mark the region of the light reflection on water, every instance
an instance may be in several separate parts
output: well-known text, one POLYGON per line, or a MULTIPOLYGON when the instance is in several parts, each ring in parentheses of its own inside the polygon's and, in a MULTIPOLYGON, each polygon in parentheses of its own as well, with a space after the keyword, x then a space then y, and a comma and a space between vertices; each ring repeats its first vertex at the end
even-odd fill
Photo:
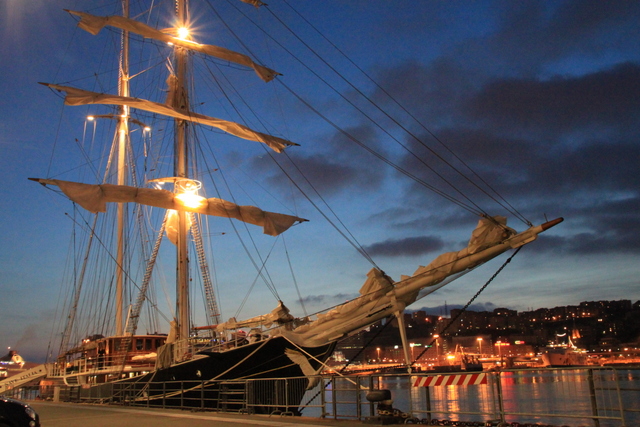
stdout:
MULTIPOLYGON (((374 376, 374 387, 390 389, 394 402, 393 406, 405 412, 412 412, 417 418, 427 418, 427 401, 429 401, 433 418, 467 421, 499 420, 500 411, 498 393, 502 395, 503 408, 507 422, 531 423, 542 423, 560 426, 593 426, 593 414, 598 414, 601 427, 615 427, 623 425, 620 418, 624 416, 625 426, 640 425, 640 411, 637 406, 640 399, 640 370, 636 369, 549 369, 500 372, 500 392, 495 381, 499 376, 492 373, 488 385, 461 386, 412 387, 411 376, 374 376), (622 415, 620 411, 621 406, 625 409, 622 415)), ((336 391, 339 400, 350 402, 338 406, 336 413, 348 415, 349 419, 357 415, 355 385, 349 391, 336 391)), ((365 392, 360 392, 362 416, 369 416, 369 406, 364 398, 365 392)))

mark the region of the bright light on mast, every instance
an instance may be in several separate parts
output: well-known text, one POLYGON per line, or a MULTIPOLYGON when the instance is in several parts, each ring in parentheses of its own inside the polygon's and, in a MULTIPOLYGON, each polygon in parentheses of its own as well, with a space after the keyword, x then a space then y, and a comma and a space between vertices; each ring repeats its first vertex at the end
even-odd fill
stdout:
POLYGON ((190 208, 198 208, 204 206, 207 202, 205 198, 196 194, 202 185, 199 181, 187 179, 177 180, 175 184, 176 193, 175 199, 184 206, 190 208))
POLYGON ((190 34, 190 30, 186 27, 179 27, 177 30, 177 35, 179 39, 186 40, 189 38, 190 34))

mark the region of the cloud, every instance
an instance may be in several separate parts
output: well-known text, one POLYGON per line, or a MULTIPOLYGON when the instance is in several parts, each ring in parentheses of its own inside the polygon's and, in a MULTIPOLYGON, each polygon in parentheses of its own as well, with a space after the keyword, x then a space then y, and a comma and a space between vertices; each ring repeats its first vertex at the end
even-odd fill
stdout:
MULTIPOLYGON (((338 195, 357 188, 359 192, 375 191, 379 189, 383 182, 386 175, 384 168, 372 166, 372 156, 358 144, 361 143, 374 148, 379 152, 384 152, 377 145, 377 137, 372 127, 364 124, 344 129, 344 133, 338 131, 317 143, 315 149, 305 150, 290 149, 289 154, 289 161, 281 159, 280 163, 286 174, 298 184, 305 191, 310 191, 310 185, 324 197, 338 195)), ((283 179, 281 170, 274 169, 270 160, 264 157, 252 158, 250 169, 267 176, 266 180, 270 186, 288 189, 290 184, 287 179, 283 179)))
POLYGON ((480 92, 470 99, 464 109, 469 118, 477 121, 486 122, 494 127, 504 127, 523 130, 569 131, 581 127, 613 126, 617 127, 637 123, 640 110, 640 65, 633 63, 623 63, 610 69, 578 77, 570 77, 558 76, 548 80, 532 79, 498 79, 482 88, 480 92))
MULTIPOLYGON (((448 316, 451 310, 457 309, 461 309, 465 306, 461 304, 443 304, 438 306, 426 307, 426 306, 419 308, 408 310, 409 312, 424 311, 430 315, 444 316, 448 316)), ((498 308, 496 305, 491 302, 487 302, 483 303, 473 303, 466 309, 470 311, 479 312, 486 311, 491 312, 498 308)))
POLYGON ((365 251, 372 256, 388 256, 393 257, 414 256, 429 253, 440 250, 445 246, 443 240, 437 237, 422 236, 420 237, 409 237, 401 239, 390 239, 364 247, 365 251))
POLYGON ((639 5, 632 2, 618 1, 602 3, 595 0, 588 1, 532 2, 508 3, 508 7, 503 7, 501 12, 491 16, 494 25, 474 38, 464 40, 449 52, 457 57, 461 57, 467 69, 481 68, 483 72, 495 75, 544 76, 556 69, 579 75, 586 69, 610 64, 618 58, 638 56, 637 50, 632 47, 638 43, 637 20, 639 5))
MULTIPOLYGON (((448 69, 458 71, 446 77, 440 91, 425 86, 422 79, 410 80, 411 72, 431 74, 443 63, 408 70, 408 64, 386 69, 382 75, 387 83, 402 82, 401 95, 410 104, 425 103, 419 111, 427 117, 429 112, 438 111, 432 118, 440 126, 432 129, 439 142, 423 130, 415 133, 420 142, 407 135, 407 145, 413 152, 402 154, 401 165, 421 180, 433 185, 465 204, 471 201, 488 214, 505 213, 488 195, 499 200, 493 189, 533 223, 563 215, 568 221, 542 237, 549 245, 535 245, 535 251, 583 254, 637 253, 640 243, 639 222, 637 218, 640 178, 637 172, 640 149, 638 142, 640 119, 640 64, 627 61, 574 75, 554 76, 495 76, 491 79, 479 79, 475 86, 466 85, 465 93, 453 89, 456 81, 465 81, 458 75, 462 67, 449 62, 448 69), (466 161, 466 166, 440 146, 439 141, 451 147, 455 154, 466 161), (465 179, 450 168, 439 157, 466 174, 465 179), (480 175, 481 179, 468 171, 467 164, 480 175)), ((452 214, 442 198, 428 193, 422 183, 416 182, 402 187, 407 207, 395 219, 391 213, 399 213, 398 209, 380 212, 376 218, 387 215, 396 227, 417 228, 422 224, 445 224, 452 214)), ((386 254, 393 254, 395 241, 372 246, 373 250, 386 254)), ((450 227, 466 223, 458 214, 450 227)))
POLYGON ((316 305, 325 307, 343 303, 347 301, 355 298, 360 295, 354 294, 339 293, 332 295, 308 295, 299 300, 306 305, 316 305))
POLYGON ((574 213, 581 224, 574 228, 587 230, 564 236, 541 236, 540 240, 547 240, 544 244, 536 245, 535 249, 538 251, 547 250, 556 252, 560 251, 579 255, 625 253, 635 254, 640 253, 640 218, 637 214, 640 210, 640 196, 623 200, 603 201, 587 209, 574 213))

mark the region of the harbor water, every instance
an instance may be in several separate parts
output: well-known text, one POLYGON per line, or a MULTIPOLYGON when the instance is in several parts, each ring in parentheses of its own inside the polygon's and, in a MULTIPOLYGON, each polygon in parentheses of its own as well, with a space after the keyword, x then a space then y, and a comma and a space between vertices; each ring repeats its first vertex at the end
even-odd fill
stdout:
MULTIPOLYGON (((363 418, 372 413, 373 405, 366 401, 366 393, 355 389, 376 388, 391 390, 393 407, 405 413, 407 417, 422 421, 497 422, 559 426, 595 426, 599 427, 640 426, 640 370, 624 368, 566 368, 558 369, 514 370, 486 373, 487 383, 479 385, 445 385, 425 387, 415 386, 417 376, 399 375, 365 377, 356 379, 359 385, 352 384, 354 379, 339 378, 326 385, 327 391, 326 401, 335 403, 328 407, 326 416, 337 418, 363 418)), ((311 411, 305 411, 305 415, 311 415, 311 411)))

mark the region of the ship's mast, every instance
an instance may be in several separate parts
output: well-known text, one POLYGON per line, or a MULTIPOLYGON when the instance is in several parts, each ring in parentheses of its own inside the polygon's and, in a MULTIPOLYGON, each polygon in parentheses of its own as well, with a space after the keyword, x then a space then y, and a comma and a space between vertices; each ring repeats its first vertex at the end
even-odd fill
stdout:
MULTIPOLYGON (((124 203, 117 203, 117 226, 116 281, 115 334, 120 337, 124 332, 123 322, 123 310, 124 288, 123 284, 124 252, 124 232, 125 214, 124 203)), ((129 106, 122 105, 119 109, 117 141, 118 139, 117 164, 117 185, 126 185, 126 158, 127 142, 129 134, 128 128, 129 106)), ((122 36, 122 48, 120 61, 119 84, 119 96, 129 97, 129 32, 123 29, 122 36)), ((129 0, 122 0, 123 14, 125 18, 129 18, 129 0)))
MULTIPOLYGON (((189 336, 189 288, 187 235, 188 237, 187 213, 183 211, 178 211, 177 269, 177 305, 176 309, 177 335, 178 340, 186 340, 189 336)), ((188 108, 188 94, 185 85, 187 70, 187 52, 184 48, 176 47, 175 52, 176 88, 175 87, 174 107, 185 112, 188 108)), ((186 178, 188 173, 186 142, 187 122, 176 118, 175 123, 175 146, 174 175, 179 178, 186 178)), ((176 0, 176 29, 187 28, 187 0, 176 0)))

